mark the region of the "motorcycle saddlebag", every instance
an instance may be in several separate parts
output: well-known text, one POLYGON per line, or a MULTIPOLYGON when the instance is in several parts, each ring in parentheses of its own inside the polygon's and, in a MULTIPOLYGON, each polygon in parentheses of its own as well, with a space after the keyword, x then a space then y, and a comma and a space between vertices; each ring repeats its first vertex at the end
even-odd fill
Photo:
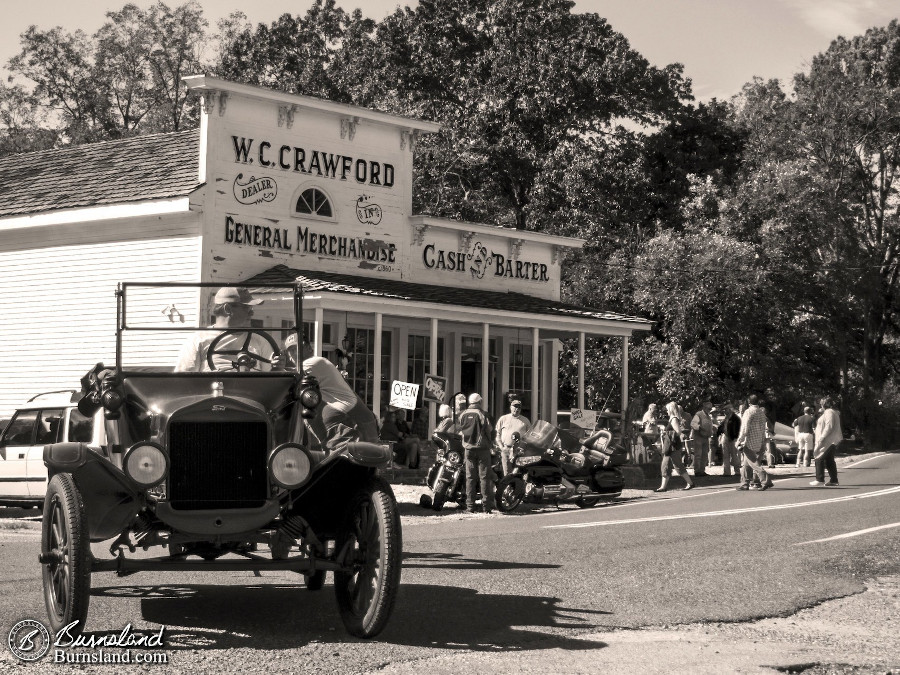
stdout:
POLYGON ((617 445, 613 445, 608 448, 608 451, 612 453, 608 461, 608 465, 613 466, 618 466, 626 464, 628 461, 628 453, 626 449, 617 445))
POLYGON ((624 476, 617 470, 613 471, 605 470, 594 472, 593 477, 594 486, 596 491, 601 494, 619 494, 624 488, 624 476))

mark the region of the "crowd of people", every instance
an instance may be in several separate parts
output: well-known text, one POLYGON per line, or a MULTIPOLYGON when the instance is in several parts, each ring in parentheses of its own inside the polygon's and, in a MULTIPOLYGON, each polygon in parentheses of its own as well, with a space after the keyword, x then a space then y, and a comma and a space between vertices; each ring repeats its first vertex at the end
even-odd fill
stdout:
MULTIPOLYGON (((694 477, 705 476, 707 466, 716 463, 717 454, 721 454, 723 476, 728 477, 734 473, 740 480, 737 490, 765 490, 774 486, 762 461, 770 467, 775 463, 774 438, 774 417, 766 410, 760 397, 754 394, 736 404, 728 402, 717 412, 710 399, 702 401, 700 408, 690 417, 675 400, 665 406, 666 418, 660 414, 657 404, 651 402, 641 421, 644 435, 649 442, 658 442, 661 453, 661 483, 656 492, 666 492, 673 471, 685 481, 685 490, 693 489, 694 483, 686 467, 686 462, 692 464, 694 477)), ((815 465, 815 480, 809 484, 818 487, 839 485, 834 455, 843 437, 839 415, 830 396, 821 399, 818 413, 803 400, 797 409, 800 414, 792 422, 798 449, 796 467, 815 465), (826 471, 829 481, 825 482, 826 471)))
MULTIPOLYGON (((387 406, 376 426, 374 417, 329 360, 314 356, 309 344, 291 331, 277 360, 272 349, 260 335, 248 332, 246 336, 233 329, 249 326, 254 306, 263 303, 243 288, 223 287, 216 293, 213 303, 214 326, 224 331, 221 335, 200 330, 183 344, 175 369, 180 372, 239 367, 233 360, 238 353, 250 362, 242 365, 262 370, 280 369, 301 362, 303 370, 317 377, 322 395, 322 413, 318 418, 320 429, 312 429, 325 447, 333 447, 348 440, 381 440, 394 445, 395 468, 418 468, 423 444, 427 441, 428 423, 421 411, 415 412, 411 426, 396 409, 387 406)), ((685 481, 684 491, 695 487, 684 460, 689 456, 694 478, 707 475, 706 468, 721 454, 724 477, 734 474, 740 478, 739 490, 766 490, 774 486, 761 460, 765 457, 767 466, 773 466, 774 419, 755 393, 736 405, 728 402, 721 408, 721 418, 713 420, 714 406, 707 398, 690 418, 675 400, 664 406, 667 417, 664 421, 655 403, 650 404, 642 420, 643 431, 650 441, 658 440, 662 456, 660 493, 666 491, 673 471, 685 481)), ((474 500, 476 482, 480 482, 483 495, 492 494, 490 450, 494 446, 499 447, 504 474, 510 472, 515 434, 523 435, 531 429, 531 421, 522 414, 522 400, 510 400, 510 412, 500 417, 495 425, 482 408, 482 395, 457 393, 453 399, 453 408, 444 404, 439 411, 441 419, 436 431, 452 431, 461 435, 464 450, 468 495, 474 500)), ((798 450, 797 467, 815 465, 814 486, 837 486, 838 482, 835 454, 843 437, 839 415, 830 396, 821 399, 819 411, 801 401, 793 426, 798 450)), ((484 509, 489 512, 493 500, 486 499, 484 509)), ((467 506, 474 511, 473 500, 467 506)))

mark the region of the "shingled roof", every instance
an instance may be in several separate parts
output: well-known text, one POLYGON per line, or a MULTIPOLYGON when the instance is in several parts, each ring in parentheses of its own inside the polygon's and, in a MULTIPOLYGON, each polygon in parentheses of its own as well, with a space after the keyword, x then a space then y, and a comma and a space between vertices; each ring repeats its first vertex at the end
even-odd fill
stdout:
POLYGON ((643 324, 641 328, 648 328, 651 322, 646 319, 531 296, 520 293, 492 291, 415 283, 380 277, 362 277, 345 274, 295 269, 284 265, 277 265, 240 283, 250 285, 256 283, 290 284, 298 280, 306 291, 318 291, 353 294, 410 301, 434 303, 494 310, 548 315, 552 316, 643 324))
POLYGON ((0 159, 0 192, 4 195, 0 205, 0 217, 22 215, 48 211, 186 196, 199 186, 198 173, 200 133, 197 129, 189 131, 141 136, 120 140, 80 145, 51 150, 11 155, 0 159))

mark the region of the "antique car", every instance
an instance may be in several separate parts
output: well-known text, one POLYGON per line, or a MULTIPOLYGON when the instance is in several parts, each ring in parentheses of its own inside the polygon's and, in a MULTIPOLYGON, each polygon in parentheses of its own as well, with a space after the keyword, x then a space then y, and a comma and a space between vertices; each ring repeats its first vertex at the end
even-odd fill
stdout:
POLYGON ((302 341, 302 288, 259 285, 241 291, 241 297, 253 297, 258 318, 234 328, 208 327, 206 319, 224 306, 212 298, 217 284, 118 284, 115 367, 98 364, 83 378, 78 410, 87 418, 102 413, 105 446, 69 441, 47 444, 42 453, 50 478, 44 505, 40 555, 46 608, 54 631, 75 622, 72 637, 85 629, 92 573, 113 572, 121 576, 141 571, 294 571, 310 591, 322 589, 327 572, 332 572, 338 610, 348 633, 365 638, 379 634, 389 619, 400 582, 402 542, 399 515, 391 488, 375 471, 391 458, 387 447, 349 438, 326 442, 321 424, 322 401, 317 382, 282 354, 281 339, 290 334, 302 341), (181 372, 181 357, 187 344, 201 344, 201 367, 181 372), (90 544, 109 541, 109 557, 92 555, 90 544), (153 553, 132 556, 139 549, 153 553))

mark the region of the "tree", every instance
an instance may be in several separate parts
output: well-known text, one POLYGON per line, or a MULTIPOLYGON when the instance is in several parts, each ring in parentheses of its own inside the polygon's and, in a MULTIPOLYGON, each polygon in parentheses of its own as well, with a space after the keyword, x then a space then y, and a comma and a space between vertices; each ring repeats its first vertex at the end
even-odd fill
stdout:
POLYGON ((746 87, 737 109, 736 121, 750 131, 746 163, 749 170, 734 207, 742 213, 742 235, 759 242, 769 249, 796 252, 787 263, 806 292, 799 304, 830 344, 833 368, 841 374, 843 399, 863 401, 863 409, 853 414, 863 421, 872 409, 874 397, 898 365, 892 346, 900 328, 896 318, 900 277, 900 204, 896 181, 900 162, 900 28, 896 20, 885 27, 871 29, 861 36, 835 39, 827 51, 814 58, 809 73, 795 76, 793 100, 786 99, 775 84, 756 81, 746 87))
POLYGON ((193 0, 173 10, 160 1, 145 11, 132 4, 106 14, 108 20, 91 39, 80 30, 70 34, 59 26, 45 31, 31 25, 21 36, 21 51, 7 64, 11 71, 34 82, 34 95, 38 103, 54 113, 60 132, 71 142, 88 142, 143 133, 178 130, 184 127, 186 112, 186 87, 179 79, 185 74, 202 70, 200 55, 204 45, 206 24, 199 4, 193 0))
POLYGON ((347 93, 331 82, 329 67, 340 47, 349 24, 357 34, 363 20, 358 12, 351 17, 336 5, 334 0, 315 0, 304 17, 284 14, 267 26, 261 23, 254 29, 248 24, 242 14, 234 14, 219 26, 223 42, 215 72, 221 77, 250 84, 339 101, 348 101, 347 93))
POLYGON ((46 127, 46 115, 37 103, 36 99, 20 85, 8 86, 0 82, 0 157, 17 153, 37 151, 53 148, 58 141, 58 135, 46 127))

